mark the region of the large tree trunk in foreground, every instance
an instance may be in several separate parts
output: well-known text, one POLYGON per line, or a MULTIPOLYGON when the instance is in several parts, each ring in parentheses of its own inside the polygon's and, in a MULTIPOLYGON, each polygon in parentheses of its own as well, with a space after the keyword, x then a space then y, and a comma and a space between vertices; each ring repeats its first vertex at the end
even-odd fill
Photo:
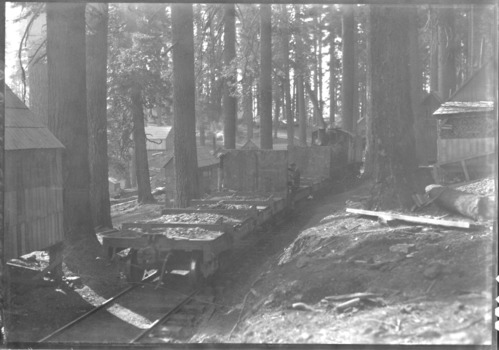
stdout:
POLYGON ((263 149, 272 149, 273 145, 272 134, 272 81, 271 77, 272 71, 271 31, 271 4, 260 4, 260 11, 261 49, 261 59, 260 63, 261 67, 260 76, 260 85, 261 107, 260 122, 261 126, 260 133, 260 147, 263 149))
POLYGON ((86 101, 85 4, 83 3, 47 3, 47 50, 48 88, 48 127, 65 147, 63 162, 64 218, 64 229, 67 234, 85 237, 92 236, 96 239, 93 228, 89 194, 90 180, 88 149, 88 125, 86 101))
POLYGON ((173 58, 173 87, 174 93, 173 97, 174 111, 174 153, 176 184, 176 190, 175 205, 182 208, 188 206, 189 200, 194 198, 198 195, 197 156, 195 132, 195 89, 194 66, 193 21, 193 12, 191 4, 172 4, 172 41, 177 44, 172 48, 173 58))
MULTIPOLYGON (((237 99, 231 95, 236 81, 236 76, 237 72, 230 72, 232 73, 224 82, 223 102, 224 122, 224 145, 226 149, 236 149, 236 131, 237 109, 237 99)), ((236 55, 236 37, 235 18, 236 12, 234 4, 224 4, 224 64, 226 69, 231 66, 232 61, 236 55)))
POLYGON ((134 148, 135 170, 137 182, 138 194, 138 203, 153 203, 155 200, 151 193, 151 189, 149 171, 147 152, 146 144, 145 125, 143 107, 142 95, 140 86, 135 85, 131 90, 132 112, 134 128, 133 129, 134 148))
POLYGON ((90 196, 93 221, 95 227, 112 227, 110 211, 110 205, 108 181, 107 129, 107 103, 106 99, 107 89, 107 40, 108 4, 87 4, 87 21, 89 28, 87 39, 87 109, 89 122, 89 159, 91 179, 90 186, 90 196))
POLYGON ((406 83, 410 80, 409 63, 409 36, 408 27, 410 12, 403 7, 389 6, 375 6, 370 9, 371 28, 369 34, 371 59, 372 89, 372 109, 373 115, 372 126, 374 170, 374 185, 372 189, 370 205, 373 209, 391 209, 400 207, 407 208, 412 206, 412 195, 415 191, 414 175, 417 168, 415 153, 415 142, 413 130, 413 115, 411 105, 410 85, 406 83))

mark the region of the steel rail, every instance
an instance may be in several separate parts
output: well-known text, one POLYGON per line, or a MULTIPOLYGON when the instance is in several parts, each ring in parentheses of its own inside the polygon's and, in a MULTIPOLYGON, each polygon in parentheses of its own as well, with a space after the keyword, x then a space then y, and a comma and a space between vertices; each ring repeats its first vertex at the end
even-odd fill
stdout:
POLYGON ((152 331, 159 325, 161 324, 172 315, 177 312, 180 308, 190 301, 192 300, 193 296, 195 296, 201 289, 201 287, 190 294, 182 301, 173 308, 166 313, 160 318, 155 321, 148 329, 146 329, 128 343, 135 343, 144 337, 152 331))
MULTIPOLYGON (((134 285, 127 288, 116 295, 108 299, 98 306, 90 310, 86 313, 75 319, 69 323, 56 330, 50 334, 43 338, 38 341, 39 343, 44 342, 56 335, 66 330, 82 320, 93 314, 98 311, 107 306, 123 295, 138 287, 138 285, 134 285)), ((143 282, 147 282, 153 279, 157 276, 157 271, 142 281, 143 282)))

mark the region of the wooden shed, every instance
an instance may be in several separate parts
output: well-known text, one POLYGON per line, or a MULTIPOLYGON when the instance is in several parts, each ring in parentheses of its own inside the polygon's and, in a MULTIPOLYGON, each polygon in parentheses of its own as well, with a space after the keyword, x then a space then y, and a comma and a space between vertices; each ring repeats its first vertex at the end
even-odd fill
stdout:
POLYGON ((490 170, 490 161, 496 152, 495 137, 497 130, 495 95, 496 88, 494 77, 497 73, 497 66, 492 59, 477 71, 444 103, 433 114, 437 121, 437 168, 445 168, 449 172, 455 172, 457 162, 457 169, 461 168, 467 180, 470 176, 470 172, 486 170, 490 170))
MULTIPOLYGON (((214 191, 218 189, 218 170, 220 161, 213 153, 211 147, 207 146, 197 145, 198 177, 200 195, 214 191)), ((175 178, 175 164, 173 154, 173 149, 166 154, 164 167, 166 195, 167 201, 171 201, 175 196, 176 189, 175 178)))
POLYGON ((62 159, 63 145, 6 85, 5 90, 5 208, 4 217, 5 241, 5 258, 9 260, 34 251, 43 250, 50 250, 61 243, 64 238, 63 223, 63 194, 62 159))

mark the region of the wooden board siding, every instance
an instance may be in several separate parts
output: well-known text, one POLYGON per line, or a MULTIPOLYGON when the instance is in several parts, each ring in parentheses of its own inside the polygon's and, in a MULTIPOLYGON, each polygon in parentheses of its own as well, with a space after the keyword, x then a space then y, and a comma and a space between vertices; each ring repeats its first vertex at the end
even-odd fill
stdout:
POLYGON ((6 259, 12 259, 36 250, 43 250, 63 240, 64 236, 62 218, 62 197, 63 193, 62 184, 61 149, 40 149, 32 150, 5 151, 5 229, 6 259))
POLYGON ((285 197, 287 193, 288 152, 277 150, 229 150, 223 157, 222 176, 224 189, 232 190, 242 192, 251 192, 271 194, 273 193, 285 197))
POLYGON ((438 146, 438 163, 446 163, 460 160, 465 158, 469 158, 494 152, 495 148, 495 143, 494 138, 461 138, 459 139, 441 139, 437 140, 438 146))

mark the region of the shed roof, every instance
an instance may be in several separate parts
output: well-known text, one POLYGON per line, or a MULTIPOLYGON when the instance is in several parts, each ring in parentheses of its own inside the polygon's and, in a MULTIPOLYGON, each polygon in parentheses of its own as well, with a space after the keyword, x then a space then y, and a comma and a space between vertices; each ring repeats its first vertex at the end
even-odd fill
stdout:
MULTIPOLYGON (((219 163, 219 159, 214 155, 210 146, 197 145, 197 152, 198 168, 206 167, 209 166, 214 165, 219 163)), ((164 168, 168 165, 173 158, 173 150, 171 150, 166 153, 165 158, 165 163, 164 168)))
POLYGON ((171 126, 154 126, 150 125, 145 127, 145 133, 147 137, 147 138, 156 140, 159 139, 163 140, 166 139, 172 128, 171 126))
POLYGON ((494 110, 494 101, 478 101, 470 102, 454 101, 450 101, 441 105, 433 114, 434 116, 439 117, 448 117, 452 115, 458 115, 463 116, 464 114, 477 113, 490 112, 494 110))
POLYGON ((14 93, 6 84, 5 87, 5 150, 38 149, 64 148, 63 144, 57 139, 41 121, 14 93))

